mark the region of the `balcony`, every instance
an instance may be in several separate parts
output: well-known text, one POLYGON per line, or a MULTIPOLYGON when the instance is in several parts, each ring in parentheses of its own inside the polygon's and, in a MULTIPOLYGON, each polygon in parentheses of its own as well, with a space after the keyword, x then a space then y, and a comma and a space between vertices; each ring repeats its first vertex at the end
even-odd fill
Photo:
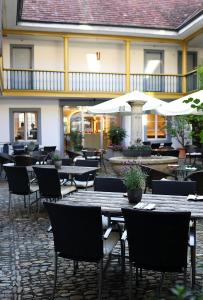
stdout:
POLYGON ((3 91, 35 91, 59 93, 124 93, 127 91, 126 84, 129 79, 130 91, 137 90, 145 92, 166 93, 174 94, 179 93, 183 93, 182 87, 182 83, 184 76, 186 79, 187 92, 195 91, 198 87, 197 71, 192 71, 185 76, 170 74, 131 74, 128 76, 124 73, 107 73, 85 72, 71 72, 65 73, 64 71, 38 70, 3 69, 3 91))

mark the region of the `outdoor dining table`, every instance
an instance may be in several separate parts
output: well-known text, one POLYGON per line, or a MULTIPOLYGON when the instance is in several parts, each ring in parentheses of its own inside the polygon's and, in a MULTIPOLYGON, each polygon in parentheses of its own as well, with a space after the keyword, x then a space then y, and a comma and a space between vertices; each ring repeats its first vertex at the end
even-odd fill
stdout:
MULTIPOLYGON (((57 169, 59 174, 61 173, 62 174, 66 173, 71 175, 72 176, 77 175, 81 175, 92 172, 99 170, 99 167, 93 167, 75 166, 61 166, 61 168, 57 169)), ((28 172, 33 172, 33 167, 46 168, 55 168, 55 166, 51 165, 33 165, 33 166, 28 166, 26 167, 28 172)))
MULTIPOLYGON (((121 193, 100 192, 94 191, 79 191, 59 201, 58 203, 70 205, 89 206, 100 206, 103 214, 106 215, 112 215, 110 216, 121 214, 121 208, 133 208, 134 204, 129 203, 128 199, 125 194, 121 193)), ((141 202, 148 204, 155 204, 154 210, 158 211, 175 212, 183 211, 187 211, 191 212, 191 219, 194 223, 193 227, 194 233, 194 250, 196 254, 196 221, 199 219, 203 219, 203 201, 188 201, 186 196, 167 195, 149 194, 143 194, 141 202)), ((195 282, 195 276, 194 274, 193 282, 195 282)), ((195 275, 195 269, 194 272, 195 275)))

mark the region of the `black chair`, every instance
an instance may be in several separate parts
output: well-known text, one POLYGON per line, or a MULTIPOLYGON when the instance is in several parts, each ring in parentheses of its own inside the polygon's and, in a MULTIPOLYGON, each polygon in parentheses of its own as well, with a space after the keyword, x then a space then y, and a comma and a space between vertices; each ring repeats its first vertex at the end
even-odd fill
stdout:
POLYGON ((43 148, 44 152, 46 152, 47 154, 50 153, 55 152, 56 148, 56 146, 44 146, 44 150, 43 148))
POLYGON ((158 149, 160 147, 160 143, 152 143, 151 146, 152 149, 158 149))
POLYGON ((188 181, 182 181, 158 180, 152 180, 152 194, 172 195, 178 195, 187 196, 190 194, 196 194, 197 188, 197 186, 196 181, 186 182, 188 181))
POLYGON ((164 147, 168 147, 171 148, 172 146, 172 142, 164 142, 164 147))
POLYGON ((6 153, 0 153, 0 176, 1 176, 3 169, 3 165, 7 163, 14 163, 14 159, 13 156, 10 155, 6 153))
POLYGON ((33 160, 30 156, 26 155, 17 155, 15 156, 14 157, 14 158, 16 166, 31 166, 33 164, 33 160))
POLYGON ((81 154, 75 152, 70 150, 66 150, 66 152, 70 159, 73 161, 76 157, 81 156, 81 154))
POLYGON ((94 183, 94 190, 96 191, 111 192, 115 192, 126 193, 127 191, 125 184, 124 184, 122 179, 118 178, 110 177, 96 177, 94 183))
POLYGON ((24 196, 24 204, 26 207, 26 196, 28 196, 28 214, 30 214, 30 208, 31 204, 30 199, 31 194, 36 193, 36 198, 35 203, 37 200, 37 192, 39 189, 38 185, 33 185, 30 183, 28 173, 26 167, 18 166, 4 166, 8 182, 9 190, 9 213, 11 209, 11 195, 13 194, 20 195, 24 196))
POLYGON ((76 190, 76 186, 61 186, 60 182, 60 178, 57 169, 53 168, 49 168, 41 167, 34 166, 33 168, 36 175, 39 186, 40 198, 41 199, 43 198, 56 201, 62 198, 66 195, 76 190))
POLYGON ((197 171, 192 173, 187 176, 186 176, 184 180, 188 181, 188 184, 190 180, 195 181, 196 181, 197 187, 196 191, 198 195, 203 195, 203 170, 199 171, 197 171))
POLYGON ((23 144, 13 144, 13 154, 15 155, 19 155, 26 154, 26 152, 25 145, 23 144))
MULTIPOLYGON (((164 180, 160 181, 156 180, 152 182, 152 194, 171 195, 187 196, 190 194, 196 194, 197 188, 197 186, 196 181, 189 181, 191 182, 183 181, 172 181, 164 180)), ((196 229, 193 227, 197 225, 194 223, 195 224, 192 223, 190 227, 189 245, 191 250, 191 259, 192 279, 192 287, 195 283, 195 279, 196 257, 196 240, 195 233, 196 229)))
MULTIPOLYGON (((94 191, 109 192, 127 193, 127 189, 122 179, 118 178, 110 177, 96 177, 94 183, 94 191)), ((124 247, 121 239, 123 228, 124 219, 123 218, 120 214, 112 216, 108 214, 106 214, 107 219, 106 221, 104 217, 103 220, 103 224, 106 224, 107 227, 111 227, 118 231, 119 233, 121 245, 121 252, 122 260, 123 265, 122 266, 124 270, 124 263, 125 249, 124 247)))
POLYGON ((151 143, 150 141, 145 141, 144 140, 143 145, 149 145, 150 147, 151 143))
MULTIPOLYGON (((65 173, 60 172, 59 177, 64 181, 61 183, 66 184, 69 182, 72 184, 74 182, 72 182, 70 177, 69 174, 68 174, 64 172, 65 173)), ((72 159, 68 158, 62 158, 62 166, 68 166, 72 165, 72 159)))
POLYGON ((161 151, 159 153, 160 155, 165 156, 170 156, 179 157, 179 150, 173 149, 169 149, 171 150, 161 151))
MULTIPOLYGON (((132 266, 134 265, 136 269, 141 268, 149 270, 158 271, 162 272, 162 278, 160 288, 164 278, 163 276, 165 272, 184 272, 186 278, 187 264, 188 234, 189 232, 190 212, 161 212, 127 209, 121 209, 125 220, 129 250, 130 273, 129 280, 129 287, 130 299, 134 299, 132 296, 132 266)), ((136 272, 136 279, 138 283, 138 272, 136 272)))
POLYGON ((169 177, 169 176, 175 179, 177 179, 177 177, 175 175, 166 173, 152 168, 148 166, 144 165, 140 165, 141 168, 143 172, 145 172, 147 175, 145 189, 144 193, 148 189, 152 189, 152 180, 158 180, 169 177))
MULTIPOLYGON (((74 181, 77 187, 83 188, 87 189, 87 188, 92 186, 94 185, 94 181, 96 176, 96 171, 91 171, 93 172, 89 172, 83 175, 77 175, 74 177, 74 181)), ((98 161, 96 160, 85 160, 79 159, 75 161, 75 166, 88 167, 98 167, 98 161)))
POLYGON ((102 164, 106 173, 106 167, 104 162, 104 158, 103 155, 104 151, 103 149, 99 150, 93 149, 92 150, 84 149, 83 151, 82 149, 83 156, 84 154, 85 159, 90 160, 97 160, 99 163, 101 168, 102 166, 102 164))
MULTIPOLYGON (((77 271, 79 261, 92 262, 98 263, 100 268, 99 277, 99 292, 98 299, 101 299, 103 260, 104 255, 111 253, 118 239, 118 234, 112 232, 113 236, 107 245, 108 240, 103 241, 102 216, 100 207, 89 207, 73 206, 50 203, 44 203, 44 204, 48 212, 52 228, 54 239, 55 261, 55 276, 54 281, 53 300, 55 294, 57 278, 57 273, 58 257, 62 257, 68 259, 74 260, 74 271, 77 271)), ((105 238, 109 237, 106 233, 105 238)))

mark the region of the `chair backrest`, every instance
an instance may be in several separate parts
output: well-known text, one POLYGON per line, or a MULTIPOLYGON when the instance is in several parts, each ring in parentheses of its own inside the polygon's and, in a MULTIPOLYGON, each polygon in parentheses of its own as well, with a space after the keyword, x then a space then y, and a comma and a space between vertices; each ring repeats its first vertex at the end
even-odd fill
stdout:
POLYGON ((44 203, 45 206, 48 212, 53 231, 55 251, 65 254, 67 258, 79 261, 81 260, 86 261, 99 261, 103 256, 102 226, 102 221, 101 208, 99 207, 72 206, 53 203, 44 203))
POLYGON ((61 198, 61 191, 60 180, 58 172, 55 168, 49 168, 37 167, 38 166, 34 167, 33 168, 36 175, 39 187, 40 195, 41 197, 46 198, 52 198, 56 199, 57 198, 61 198))
POLYGON ((75 152, 70 150, 66 150, 66 152, 70 159, 72 159, 72 160, 78 156, 79 156, 81 155, 75 152))
POLYGON ((172 146, 172 142, 165 142, 164 145, 164 147, 171 147, 172 146))
POLYGON ((14 161, 15 159, 16 166, 28 166, 32 165, 32 161, 33 162, 31 157, 27 155, 17 155, 15 156, 14 157, 14 161))
POLYGON ((160 147, 160 143, 152 143, 151 146, 152 149, 158 149, 160 147))
POLYGON ((44 146, 44 152, 48 154, 54 152, 55 152, 56 148, 56 146, 44 146))
POLYGON ((96 160, 91 160, 85 159, 87 160, 79 159, 75 161, 75 165, 78 166, 93 167, 98 167, 98 161, 96 160))
MULTIPOLYGON (((77 166, 86 167, 98 167, 98 163, 100 163, 96 160, 87 160, 87 159, 85 160, 79 159, 75 161, 75 165, 77 166)), ((87 181, 88 179, 90 180, 94 180, 94 178, 96 175, 96 171, 91 171, 91 172, 81 175, 77 175, 75 176, 75 180, 80 181, 87 181), (89 175, 92 174, 92 176, 89 175)))
POLYGON ((62 158, 62 165, 64 166, 68 166, 72 165, 72 159, 68 158, 62 158))
POLYGON ((12 193, 20 195, 28 195, 30 192, 30 187, 29 178, 26 167, 20 166, 4 166, 4 170, 5 170, 8 182, 9 190, 12 193))
POLYGON ((169 150, 161 152, 159 153, 163 156, 170 156, 179 157, 179 150, 174 149, 170 149, 172 150, 169 150))
POLYGON ((14 160, 13 156, 10 155, 6 153, 0 153, 0 164, 9 163, 10 162, 14 162, 14 160))
POLYGON ((129 249, 129 260, 135 262, 136 267, 139 267, 157 271, 167 272, 182 271, 182 268, 187 267, 187 257, 188 239, 190 216, 191 216, 190 212, 162 212, 126 209, 122 209, 123 214, 126 226, 129 249))
POLYGON ((165 173, 149 167, 144 165, 142 165, 140 166, 143 172, 144 172, 148 175, 146 179, 146 184, 148 188, 152 188, 152 180, 159 180, 166 177, 167 176, 169 175, 165 173))
MULTIPOLYGON (((203 195, 203 171, 196 171, 198 172, 194 172, 188 175, 185 179, 185 180, 189 180, 196 181, 197 186, 196 190, 197 194, 202 195, 203 195)), ((188 182, 189 184, 189 181, 188 182)))
POLYGON ((189 182, 185 181, 178 181, 160 180, 153 180, 152 183, 152 192, 153 194, 172 195, 179 195, 186 196, 190 194, 195 194, 196 192, 196 182, 194 181, 189 182))
POLYGON ((125 193, 127 190, 125 184, 124 184, 122 179, 118 178, 110 177, 96 177, 94 183, 94 190, 96 191, 113 192, 118 192, 125 193))

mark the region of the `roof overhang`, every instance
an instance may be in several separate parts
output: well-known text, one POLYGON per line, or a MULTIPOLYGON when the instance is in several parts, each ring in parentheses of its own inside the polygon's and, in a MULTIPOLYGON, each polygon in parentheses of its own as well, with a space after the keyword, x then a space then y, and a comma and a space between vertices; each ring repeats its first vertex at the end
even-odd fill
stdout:
POLYGON ((3 0, 3 25, 4 29, 13 29, 35 31, 60 32, 68 33, 91 34, 97 34, 113 36, 130 36, 162 38, 171 39, 178 39, 182 40, 199 30, 203 27, 203 11, 199 12, 198 15, 194 16, 185 23, 181 25, 179 29, 169 30, 171 29, 148 28, 132 26, 118 26, 104 25, 82 24, 72 24, 50 23, 40 22, 20 21, 16 22, 17 14, 17 10, 18 0, 3 0))

